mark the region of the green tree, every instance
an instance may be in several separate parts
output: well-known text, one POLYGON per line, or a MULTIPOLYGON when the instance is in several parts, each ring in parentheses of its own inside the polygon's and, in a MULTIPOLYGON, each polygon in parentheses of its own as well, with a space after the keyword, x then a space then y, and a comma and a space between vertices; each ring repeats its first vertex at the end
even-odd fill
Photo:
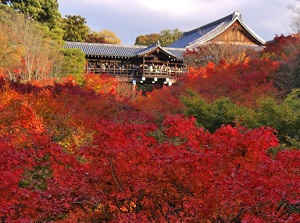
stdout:
POLYGON ((300 89, 294 89, 286 98, 282 103, 278 103, 275 99, 269 98, 265 98, 261 100, 261 104, 257 112, 257 119, 260 126, 270 126, 274 128, 278 131, 278 137, 282 143, 287 143, 288 145, 292 145, 291 141, 298 141, 298 145, 300 143, 299 139, 300 131, 300 97, 299 99, 300 93, 300 89))
POLYGON ((73 49, 65 48, 61 51, 64 57, 63 58, 61 66, 61 75, 59 76, 66 76, 71 75, 77 78, 77 80, 81 81, 82 80, 82 76, 84 72, 85 60, 85 56, 84 52, 79 49, 73 49))
POLYGON ((159 40, 162 46, 167 46, 171 44, 177 40, 181 37, 183 33, 177 28, 176 29, 170 30, 162 30, 160 33, 159 40))
POLYGON ((159 38, 159 34, 149 34, 145 35, 141 35, 137 37, 136 38, 135 45, 142 45, 149 46, 154 44, 157 43, 157 42, 159 38))
POLYGON ((61 17, 61 15, 58 10, 58 4, 57 0, 1 0, 1 3, 4 4, 8 5, 12 7, 17 11, 19 11, 28 16, 34 20, 49 27, 51 29, 55 28, 58 24, 57 23, 61 17))
MULTIPOLYGON (((251 109, 246 108, 235 104, 227 97, 222 97, 217 99, 210 103, 209 103, 196 92, 188 89, 188 95, 181 97, 181 100, 185 106, 185 112, 184 110, 185 115, 195 117, 199 126, 202 126, 209 131, 213 132, 219 128, 223 125, 229 124, 233 125, 237 122, 238 123, 243 115, 247 115, 247 117, 253 117, 248 115, 251 114, 251 109)), ((249 118, 245 123, 254 125, 253 124, 254 121, 249 118)))
POLYGON ((197 122, 197 124, 201 126, 205 126, 205 121, 209 115, 208 107, 208 103, 195 91, 187 89, 187 95, 181 97, 181 100, 185 106, 185 112, 184 110, 185 115, 189 116, 193 116, 196 118, 197 122))
POLYGON ((274 128, 277 132, 280 142, 287 146, 294 148, 300 148, 300 96, 300 89, 293 89, 291 93, 281 102, 280 102, 273 97, 264 97, 257 99, 258 103, 258 107, 253 109, 248 108, 244 108, 237 114, 235 119, 239 124, 248 128, 255 128, 265 126, 274 128))
POLYGON ((90 31, 89 27, 86 24, 86 19, 82 17, 79 15, 66 15, 66 17, 62 19, 62 29, 65 31, 63 39, 66 41, 81 42, 82 42, 86 40, 90 31))
POLYGON ((236 117, 240 115, 241 108, 235 104, 227 97, 223 97, 216 100, 209 104, 208 108, 209 120, 207 120, 206 124, 206 128, 213 132, 219 128, 223 125, 227 125, 229 124, 234 125, 236 121, 236 117))
POLYGON ((288 107, 289 113, 289 118, 290 128, 288 133, 285 137, 285 139, 288 144, 292 148, 296 148, 300 149, 300 88, 296 89, 293 89, 291 93, 287 96, 284 102, 284 106, 288 107))

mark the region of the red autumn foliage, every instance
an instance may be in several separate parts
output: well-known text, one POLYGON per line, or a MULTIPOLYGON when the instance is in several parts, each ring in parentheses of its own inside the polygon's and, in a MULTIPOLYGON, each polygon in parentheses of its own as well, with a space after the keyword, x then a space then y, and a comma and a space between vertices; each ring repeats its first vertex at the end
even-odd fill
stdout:
POLYGON ((267 42, 266 47, 263 51, 263 56, 274 60, 291 61, 298 53, 299 55, 300 38, 298 34, 295 34, 287 36, 280 35, 282 36, 277 36, 271 41, 267 42))
POLYGON ((174 89, 167 87, 163 87, 163 88, 158 90, 154 90, 150 92, 145 96, 139 95, 133 103, 135 107, 140 113, 140 115, 144 115, 146 119, 147 119, 153 122, 160 122, 164 119, 166 115, 176 114, 180 114, 183 110, 183 106, 178 97, 174 91, 176 89, 174 89))
POLYGON ((272 61, 268 59, 254 59, 243 63, 231 63, 233 64, 220 63, 220 65, 214 65, 213 63, 209 63, 206 67, 193 68, 191 71, 183 81, 184 83, 182 87, 185 89, 188 88, 192 89, 198 92, 202 97, 208 101, 213 101, 218 98, 223 97, 228 97, 235 103, 240 105, 255 106, 257 97, 270 96, 274 96, 278 93, 270 80, 270 75, 278 69, 278 63, 272 61))
POLYGON ((87 161, 88 167, 85 179, 90 192, 81 211, 81 218, 85 221, 121 221, 151 222, 155 221, 164 222, 203 222, 207 221, 232 222, 252 222, 248 219, 257 219, 261 222, 296 222, 299 218, 299 213, 293 213, 293 208, 299 205, 299 190, 296 185, 299 180, 299 172, 297 168, 300 153, 293 151, 285 151, 293 154, 295 163, 290 167, 284 167, 286 164, 280 152, 274 160, 268 152, 269 149, 278 145, 278 141, 272 129, 264 128, 249 130, 239 127, 224 126, 213 134, 206 132, 202 129, 195 126, 193 119, 185 119, 181 115, 167 118, 164 124, 164 142, 159 142, 148 133, 159 130, 151 126, 132 124, 126 125, 103 121, 96 126, 95 145, 93 149, 86 147, 81 154, 87 161), (88 211, 84 216, 84 210, 93 209, 92 214, 88 211), (290 171, 295 174, 289 176, 290 171))
POLYGON ((72 176, 72 167, 77 163, 76 158, 67 154, 56 144, 51 141, 45 127, 43 122, 24 98, 19 94, 12 90, 4 90, 1 95, 1 119, 0 123, 1 129, 0 135, 1 167, 1 179, 3 183, 1 186, 1 191, 0 214, 2 222, 30 222, 55 219, 66 211, 62 204, 70 204, 70 199, 74 201, 74 195, 70 198, 64 187, 68 186, 68 193, 72 187, 78 186, 78 179, 75 180, 76 185, 73 185, 72 176), (54 177, 56 172, 60 170, 67 174, 69 180, 67 185, 65 181, 60 182, 54 177), (62 188, 61 183, 65 184, 62 188))
MULTIPOLYGON (((141 100, 139 109, 145 114, 138 113, 146 118, 137 117, 135 108, 115 95, 114 91, 96 92, 93 84, 89 83, 90 87, 84 88, 72 82, 58 83, 48 86, 38 86, 30 84, 11 83, 1 80, 0 107, 0 201, 0 218, 3 223, 16 222, 275 222, 299 222, 299 186, 300 176, 299 169, 300 153, 296 150, 282 150, 274 156, 267 151, 279 145, 274 129, 263 127, 251 130, 241 127, 223 126, 212 134, 195 125, 195 119, 173 114, 180 113, 180 104, 170 89, 163 89, 164 99, 156 91, 141 100), (148 110, 153 106, 157 106, 159 112, 148 110), (162 124, 151 120, 163 120, 162 124), (147 109, 142 110, 142 103, 147 109), (131 121, 126 123, 128 116, 131 121), (172 105, 172 110, 166 109, 172 105)), ((233 79, 240 68, 255 76, 255 61, 251 64, 230 65, 221 67, 209 66, 207 79, 224 71, 231 70, 233 79)), ((226 93, 234 98, 235 95, 229 89, 226 93)), ((227 81, 223 90, 230 87, 230 81, 227 81)), ((257 73, 262 72, 257 61, 257 73)), ((197 87, 191 83, 184 83, 188 86, 197 87)), ((239 79, 241 86, 248 86, 239 79)), ((264 75, 256 77, 264 81, 264 75)), ((192 79, 198 80, 197 74, 192 79)))
POLYGON ((276 36, 273 41, 268 42, 265 49, 263 50, 262 55, 263 58, 269 58, 270 60, 277 61, 280 66, 278 70, 274 73, 269 76, 273 81, 274 85, 279 89, 284 97, 291 92, 293 88, 300 88, 299 70, 300 60, 299 61, 300 55, 300 38, 299 34, 294 34, 287 36, 276 36))

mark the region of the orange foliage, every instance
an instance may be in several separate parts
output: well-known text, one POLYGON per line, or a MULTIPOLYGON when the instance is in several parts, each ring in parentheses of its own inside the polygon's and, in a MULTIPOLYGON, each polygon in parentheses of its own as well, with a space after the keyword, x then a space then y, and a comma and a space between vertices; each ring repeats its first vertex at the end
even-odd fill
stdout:
POLYGON ((118 82, 115 78, 109 75, 101 75, 89 74, 85 74, 83 78, 84 87, 87 89, 91 89, 95 91, 95 92, 104 93, 110 93, 114 94, 116 93, 116 89, 118 82))

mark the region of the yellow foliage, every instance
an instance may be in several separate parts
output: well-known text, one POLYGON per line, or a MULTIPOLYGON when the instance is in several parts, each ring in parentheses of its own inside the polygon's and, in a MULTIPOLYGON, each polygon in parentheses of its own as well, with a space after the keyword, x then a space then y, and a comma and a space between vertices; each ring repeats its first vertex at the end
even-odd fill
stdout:
POLYGON ((98 33, 99 37, 100 37, 104 38, 107 43, 112 44, 120 44, 121 42, 121 40, 117 37, 115 33, 107 29, 105 29, 103 30, 98 33))

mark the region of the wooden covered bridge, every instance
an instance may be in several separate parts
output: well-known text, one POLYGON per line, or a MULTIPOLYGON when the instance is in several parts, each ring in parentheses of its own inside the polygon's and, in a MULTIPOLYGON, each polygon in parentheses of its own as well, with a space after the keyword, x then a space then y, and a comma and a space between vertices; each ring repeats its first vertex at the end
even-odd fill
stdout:
POLYGON ((186 71, 183 61, 183 56, 184 48, 172 48, 162 47, 159 42, 151 46, 130 46, 94 43, 67 42, 65 47, 72 48, 80 48, 86 55, 86 65, 85 72, 88 73, 102 74, 106 73, 114 76, 121 81, 134 83, 158 83, 171 85, 172 82, 175 82, 177 77, 184 74, 186 71))
POLYGON ((95 43, 67 42, 65 48, 77 48, 82 50, 86 56, 86 65, 85 72, 90 73, 101 74, 105 73, 113 75, 121 81, 126 82, 130 82, 134 84, 145 83, 157 83, 170 85, 176 81, 176 79, 186 73, 187 69, 184 63, 184 52, 188 49, 194 49, 204 44, 215 43, 222 44, 227 43, 239 45, 246 48, 250 47, 258 50, 265 46, 265 41, 261 38, 244 23, 240 12, 237 11, 225 17, 208 24, 184 33, 182 37, 167 47, 162 47, 159 42, 151 46, 132 46, 118 45, 95 43))

